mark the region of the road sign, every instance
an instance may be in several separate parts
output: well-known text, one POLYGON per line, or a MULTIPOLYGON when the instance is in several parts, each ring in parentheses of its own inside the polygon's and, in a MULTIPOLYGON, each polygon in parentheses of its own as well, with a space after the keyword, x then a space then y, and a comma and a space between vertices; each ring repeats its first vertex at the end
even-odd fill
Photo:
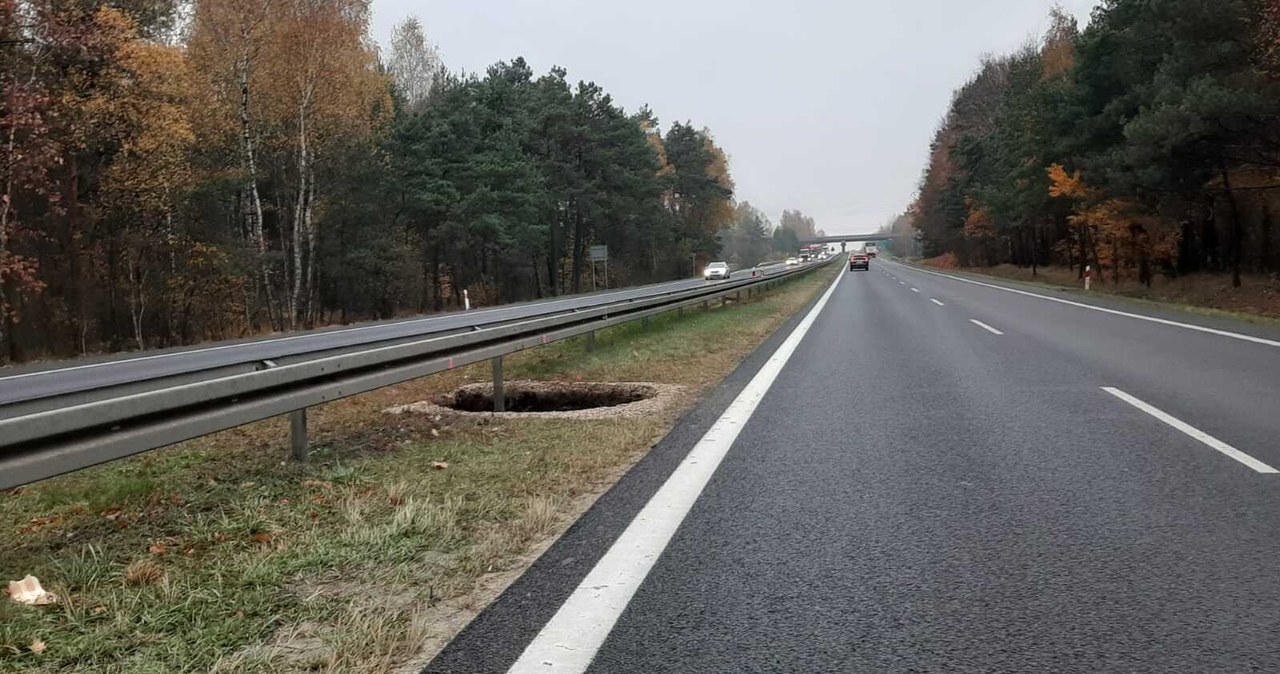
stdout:
POLYGON ((608 259, 608 250, 606 245, 593 245, 589 247, 589 257, 592 262, 605 261, 608 259))

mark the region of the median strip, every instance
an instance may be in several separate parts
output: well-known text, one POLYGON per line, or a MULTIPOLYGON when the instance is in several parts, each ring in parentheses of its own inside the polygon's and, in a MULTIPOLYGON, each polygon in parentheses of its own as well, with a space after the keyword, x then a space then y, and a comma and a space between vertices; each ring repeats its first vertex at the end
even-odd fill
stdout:
POLYGON ((584 419, 514 420, 492 415, 384 414, 386 408, 438 397, 491 378, 489 363, 476 364, 311 409, 313 454, 309 463, 281 462, 290 432, 286 418, 267 420, 148 454, 0 493, 0 533, 6 540, 0 563, 15 579, 31 573, 63 601, 45 610, 0 601, 0 654, 23 648, 37 637, 48 644, 47 658, 22 660, 23 671, 118 670, 229 672, 342 671, 351 674, 416 670, 538 554, 542 543, 562 531, 656 442, 698 394, 722 379, 775 330, 827 289, 838 267, 785 281, 770 292, 705 311, 669 313, 599 331, 593 353, 582 336, 509 356, 504 369, 514 397, 522 379, 579 385, 594 382, 651 382, 682 387, 686 393, 663 412, 584 419))

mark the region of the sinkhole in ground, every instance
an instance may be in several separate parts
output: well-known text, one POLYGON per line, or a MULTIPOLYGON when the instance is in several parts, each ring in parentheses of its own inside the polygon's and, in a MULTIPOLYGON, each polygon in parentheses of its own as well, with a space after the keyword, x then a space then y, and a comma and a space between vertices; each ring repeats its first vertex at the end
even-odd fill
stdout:
MULTIPOLYGON (((504 388, 506 411, 512 413, 534 413, 563 412, 622 406, 654 398, 659 393, 655 386, 638 383, 566 382, 508 382, 504 388)), ((494 393, 492 385, 466 385, 437 401, 440 406, 462 412, 493 412, 494 393)))

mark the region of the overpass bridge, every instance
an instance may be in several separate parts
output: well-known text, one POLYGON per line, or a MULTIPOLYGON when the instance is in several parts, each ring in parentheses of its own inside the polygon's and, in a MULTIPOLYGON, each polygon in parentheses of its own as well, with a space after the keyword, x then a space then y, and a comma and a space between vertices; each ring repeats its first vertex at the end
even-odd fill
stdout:
POLYGON ((799 245, 804 246, 815 244, 840 244, 843 253, 848 243, 867 242, 899 242, 903 237, 898 234, 872 233, 870 234, 859 234, 837 235, 818 237, 799 238, 799 245))
POLYGON ((887 234, 874 233, 870 234, 861 234, 837 235, 818 237, 811 237, 798 239, 801 245, 864 242, 897 241, 902 236, 895 234, 887 234))

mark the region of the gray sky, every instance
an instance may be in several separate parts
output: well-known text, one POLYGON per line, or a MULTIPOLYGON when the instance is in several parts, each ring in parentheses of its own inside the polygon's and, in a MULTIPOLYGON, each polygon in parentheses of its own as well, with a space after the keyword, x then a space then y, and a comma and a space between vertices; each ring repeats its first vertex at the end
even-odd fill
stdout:
MULTIPOLYGON (((417 13, 450 69, 480 72, 492 62, 524 56, 539 74, 558 64, 566 68, 571 81, 594 80, 630 111, 649 103, 664 125, 687 120, 709 128, 729 155, 738 199, 752 202, 776 222, 784 208, 800 208, 830 234, 872 231, 908 205, 923 167, 933 131, 955 89, 975 71, 981 54, 1007 52, 1046 29, 1053 0, 877 0, 800 0, 761 2, 754 0, 652 0, 622 3, 604 0, 374 0, 374 35, 385 45, 395 21, 417 13)), ((1095 0, 1063 0, 1059 4, 1085 24, 1095 0)))

